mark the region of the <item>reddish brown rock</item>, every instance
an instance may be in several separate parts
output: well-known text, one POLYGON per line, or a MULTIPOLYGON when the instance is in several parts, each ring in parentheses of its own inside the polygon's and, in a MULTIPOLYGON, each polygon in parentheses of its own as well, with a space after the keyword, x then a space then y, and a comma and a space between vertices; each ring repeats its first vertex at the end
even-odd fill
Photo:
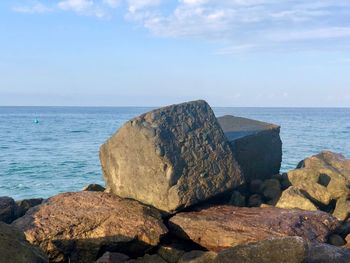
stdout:
POLYGON ((59 262, 63 261, 78 262, 92 262, 107 249, 112 249, 112 251, 121 251, 132 254, 142 253, 149 247, 157 245, 161 236, 168 231, 161 221, 158 211, 145 206, 135 201, 123 199, 109 193, 83 191, 76 193, 66 193, 55 196, 49 199, 39 206, 32 208, 21 218, 15 221, 13 225, 23 231, 28 241, 33 244, 38 245, 47 253, 51 262, 59 262))
POLYGON ((300 236, 306 240, 322 242, 326 242, 328 234, 335 230, 339 226, 339 222, 335 218, 328 214, 320 211, 310 211, 281 209, 272 207, 270 208, 245 208, 229 206, 217 206, 195 212, 189 212, 179 213, 170 219, 170 226, 173 232, 180 237, 189 239, 212 251, 219 251, 234 246, 268 239, 276 237, 293 236, 300 236))

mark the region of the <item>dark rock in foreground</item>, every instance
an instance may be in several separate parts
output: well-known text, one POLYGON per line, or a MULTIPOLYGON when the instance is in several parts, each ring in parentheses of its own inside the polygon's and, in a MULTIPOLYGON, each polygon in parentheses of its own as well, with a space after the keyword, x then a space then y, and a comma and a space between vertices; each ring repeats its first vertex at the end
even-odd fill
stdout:
POLYGON ((208 199, 232 189, 242 183, 243 179, 238 165, 234 158, 228 142, 210 106, 204 101, 194 101, 158 109, 142 115, 129 121, 112 136, 100 149, 100 158, 107 187, 109 191, 123 197, 135 199, 164 211, 173 212, 208 199))
POLYGON ((313 243, 309 245, 307 259, 303 262, 308 263, 349 263, 350 261, 350 250, 345 248, 342 248, 326 244, 314 243, 313 243))
POLYGON ((328 214, 320 211, 313 211, 293 210, 274 208, 246 208, 227 206, 216 206, 196 212, 186 212, 180 213, 171 218, 169 222, 172 231, 181 238, 189 239, 212 251, 219 251, 234 246, 255 242, 272 238, 290 236, 299 236, 310 241, 327 242, 327 236, 339 226, 339 222, 335 218, 328 214))
POLYGON ((301 263, 306 258, 307 252, 307 244, 302 238, 298 237, 287 237, 283 238, 279 238, 266 240, 255 243, 249 244, 241 245, 222 251, 215 259, 214 263, 229 263, 233 262, 256 263, 301 263))
POLYGON ((161 221, 159 213, 155 209, 147 207, 135 201, 120 198, 111 194, 98 192, 90 192, 86 191, 75 193, 65 193, 50 198, 41 205, 30 209, 23 217, 13 222, 13 226, 23 231, 28 241, 33 244, 40 246, 48 255, 51 262, 92 262, 102 255, 103 252, 109 249, 121 251, 125 253, 138 254, 142 254, 147 248, 157 245, 161 236, 168 231, 161 221))
POLYGON ((265 179, 270 178, 273 174, 278 174, 281 166, 282 156, 282 142, 280 138, 280 127, 276 125, 249 119, 226 115, 228 116, 219 117, 218 121, 231 144, 231 147, 245 177, 249 181, 255 179, 265 179))
POLYGON ((26 241, 23 233, 4 223, 0 222, 0 263, 46 263, 49 261, 44 254, 40 249, 33 246, 26 241))

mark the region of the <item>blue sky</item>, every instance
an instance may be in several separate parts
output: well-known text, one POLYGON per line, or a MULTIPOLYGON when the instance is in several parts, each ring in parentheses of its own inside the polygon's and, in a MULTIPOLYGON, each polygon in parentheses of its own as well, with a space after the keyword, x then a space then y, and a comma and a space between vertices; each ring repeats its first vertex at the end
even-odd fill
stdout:
POLYGON ((350 1, 332 0, 299 1, 295 0, 183 0, 176 1, 152 0, 65 0, 58 1, 31 0, 1 0, 0 5, 0 105, 38 105, 157 106, 195 99, 205 99, 214 106, 269 106, 350 107, 350 1))

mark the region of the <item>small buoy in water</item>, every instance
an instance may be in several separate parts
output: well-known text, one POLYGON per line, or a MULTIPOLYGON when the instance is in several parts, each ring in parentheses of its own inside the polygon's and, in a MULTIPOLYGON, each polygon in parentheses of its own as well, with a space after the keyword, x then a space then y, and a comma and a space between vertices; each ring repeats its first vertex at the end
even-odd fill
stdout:
POLYGON ((36 123, 39 123, 39 121, 40 120, 36 119, 35 118, 34 123, 38 124, 36 123))

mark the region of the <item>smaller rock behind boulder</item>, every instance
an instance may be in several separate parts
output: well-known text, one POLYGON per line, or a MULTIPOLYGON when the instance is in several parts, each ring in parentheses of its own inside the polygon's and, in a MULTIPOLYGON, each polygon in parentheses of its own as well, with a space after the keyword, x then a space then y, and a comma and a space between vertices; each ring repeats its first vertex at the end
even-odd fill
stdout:
POLYGON ((12 221, 16 219, 17 215, 18 208, 14 200, 15 199, 13 199, 9 197, 0 197, 0 221, 7 223, 11 223, 12 221))

